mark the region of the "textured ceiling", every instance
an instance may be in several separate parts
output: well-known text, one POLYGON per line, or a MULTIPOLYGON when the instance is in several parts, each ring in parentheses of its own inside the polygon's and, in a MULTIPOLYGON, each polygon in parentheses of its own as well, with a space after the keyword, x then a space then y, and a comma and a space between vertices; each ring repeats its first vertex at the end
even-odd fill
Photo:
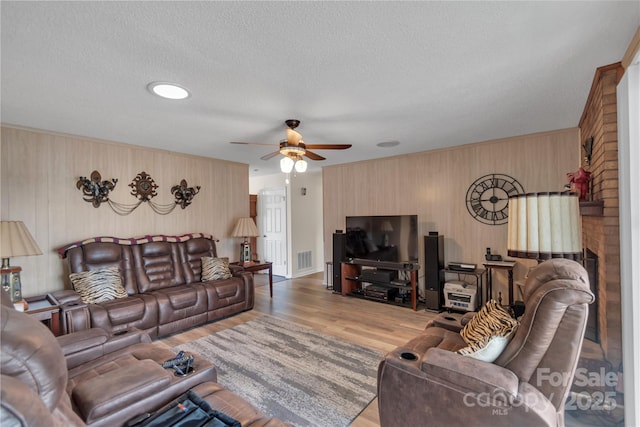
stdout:
POLYGON ((295 118, 303 121, 298 129, 307 144, 346 143, 354 145, 349 151, 317 151, 328 159, 321 162, 309 161, 309 168, 433 149, 486 140, 577 126, 597 67, 620 61, 640 22, 640 2, 141 2, 1 2, 1 121, 6 123, 248 163, 252 176, 278 172, 278 157, 263 162, 259 157, 274 150, 285 133, 284 119, 295 118), (151 95, 145 87, 151 81, 173 81, 188 88, 193 96, 181 101, 168 101, 151 95), (271 147, 230 145, 232 140, 275 144, 271 147), (400 141, 395 148, 379 148, 377 142, 400 141))

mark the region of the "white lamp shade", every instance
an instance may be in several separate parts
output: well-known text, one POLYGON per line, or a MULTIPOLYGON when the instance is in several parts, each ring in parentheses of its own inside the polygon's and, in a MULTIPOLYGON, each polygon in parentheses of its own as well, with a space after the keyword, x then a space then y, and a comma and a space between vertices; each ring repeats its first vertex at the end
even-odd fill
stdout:
POLYGON ((535 258, 541 260, 552 258, 567 258, 579 260, 582 256, 581 218, 579 212, 579 202, 577 193, 545 192, 547 193, 529 193, 510 197, 509 201, 507 250, 509 256, 524 258, 535 258))
POLYGON ((290 158, 285 156, 280 161, 280 167, 282 172, 285 173, 289 173, 292 171, 295 162, 290 158))
POLYGON ((8 258, 20 256, 41 255, 42 253, 38 245, 22 221, 0 221, 0 258, 8 258))
POLYGON ((393 227, 390 221, 386 220, 382 222, 380 227, 381 231, 386 232, 390 232, 394 231, 393 227))
POLYGON ((296 171, 300 173, 302 173, 306 171, 307 169, 307 163, 305 160, 301 159, 297 161, 296 160, 295 167, 296 171))
POLYGON ((259 232, 252 218, 248 217, 240 218, 236 224, 233 230, 232 235, 234 237, 255 237, 259 236, 259 232))

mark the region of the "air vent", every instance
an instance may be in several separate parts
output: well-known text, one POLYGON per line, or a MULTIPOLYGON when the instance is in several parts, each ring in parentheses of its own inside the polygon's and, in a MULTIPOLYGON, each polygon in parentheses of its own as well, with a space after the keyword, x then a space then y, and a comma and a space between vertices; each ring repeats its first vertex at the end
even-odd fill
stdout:
POLYGON ((297 260, 298 270, 302 270, 311 268, 312 266, 312 251, 305 251, 303 252, 299 252, 297 255, 297 260))

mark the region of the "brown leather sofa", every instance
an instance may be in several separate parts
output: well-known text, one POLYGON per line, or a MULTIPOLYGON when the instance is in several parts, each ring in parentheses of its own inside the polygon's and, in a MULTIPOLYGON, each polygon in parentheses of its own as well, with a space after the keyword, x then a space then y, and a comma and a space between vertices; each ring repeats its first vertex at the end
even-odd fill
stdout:
POLYGON ((170 351, 150 343, 150 337, 144 332, 131 328, 115 336, 99 329, 90 329, 56 338, 46 327, 29 315, 14 310, 6 293, 0 290, 3 295, 0 316, 1 347, 0 360, 0 425, 4 426, 121 426, 138 415, 157 410, 190 389, 194 391, 214 408, 240 421, 243 427, 281 427, 289 425, 266 416, 246 401, 215 383, 217 375, 215 366, 195 354, 195 371, 184 377, 174 376, 172 370, 162 369, 161 362, 176 356, 170 351))
POLYGON ((117 266, 120 270, 128 297, 95 304, 85 304, 76 292, 69 290, 54 292, 54 296, 61 304, 61 316, 63 332, 67 333, 97 327, 114 333, 134 326, 146 332, 152 337, 162 336, 194 326, 252 309, 254 304, 254 287, 252 275, 243 271, 241 267, 230 265, 234 277, 223 280, 201 281, 201 257, 217 257, 215 241, 211 236, 199 234, 182 236, 148 236, 136 239, 97 238, 68 245, 58 251, 68 259, 69 274, 117 266))
POLYGON ((430 322, 422 333, 404 345, 388 353, 380 364, 378 374, 378 401, 381 426, 467 425, 514 426, 563 426, 565 401, 568 395, 580 353, 587 319, 587 305, 595 299, 589 288, 588 275, 582 266, 573 260, 553 259, 543 263, 530 273, 525 285, 524 298, 526 309, 515 335, 495 362, 487 363, 455 352, 466 346, 459 333, 462 326, 456 319, 444 314, 434 322, 430 322))

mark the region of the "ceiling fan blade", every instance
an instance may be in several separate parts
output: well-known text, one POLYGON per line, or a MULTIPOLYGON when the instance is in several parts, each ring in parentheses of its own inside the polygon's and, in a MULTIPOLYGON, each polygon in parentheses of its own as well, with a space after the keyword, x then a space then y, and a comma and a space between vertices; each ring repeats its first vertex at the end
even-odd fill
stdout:
POLYGON ((306 144, 306 148, 311 149, 333 149, 342 150, 347 149, 352 147, 352 145, 350 144, 306 144))
POLYGON ((274 146, 278 144, 260 143, 250 142, 234 141, 230 141, 230 144, 252 145, 265 146, 274 146))
POLYGON ((325 160, 325 157, 323 157, 319 155, 308 150, 305 151, 304 155, 312 160, 325 160))
POLYGON ((299 133, 291 129, 287 128, 286 131, 287 137, 287 141, 289 145, 298 145, 302 139, 302 135, 299 133))
POLYGON ((280 152, 279 150, 265 155, 260 158, 263 160, 267 160, 272 158, 281 153, 280 152))

